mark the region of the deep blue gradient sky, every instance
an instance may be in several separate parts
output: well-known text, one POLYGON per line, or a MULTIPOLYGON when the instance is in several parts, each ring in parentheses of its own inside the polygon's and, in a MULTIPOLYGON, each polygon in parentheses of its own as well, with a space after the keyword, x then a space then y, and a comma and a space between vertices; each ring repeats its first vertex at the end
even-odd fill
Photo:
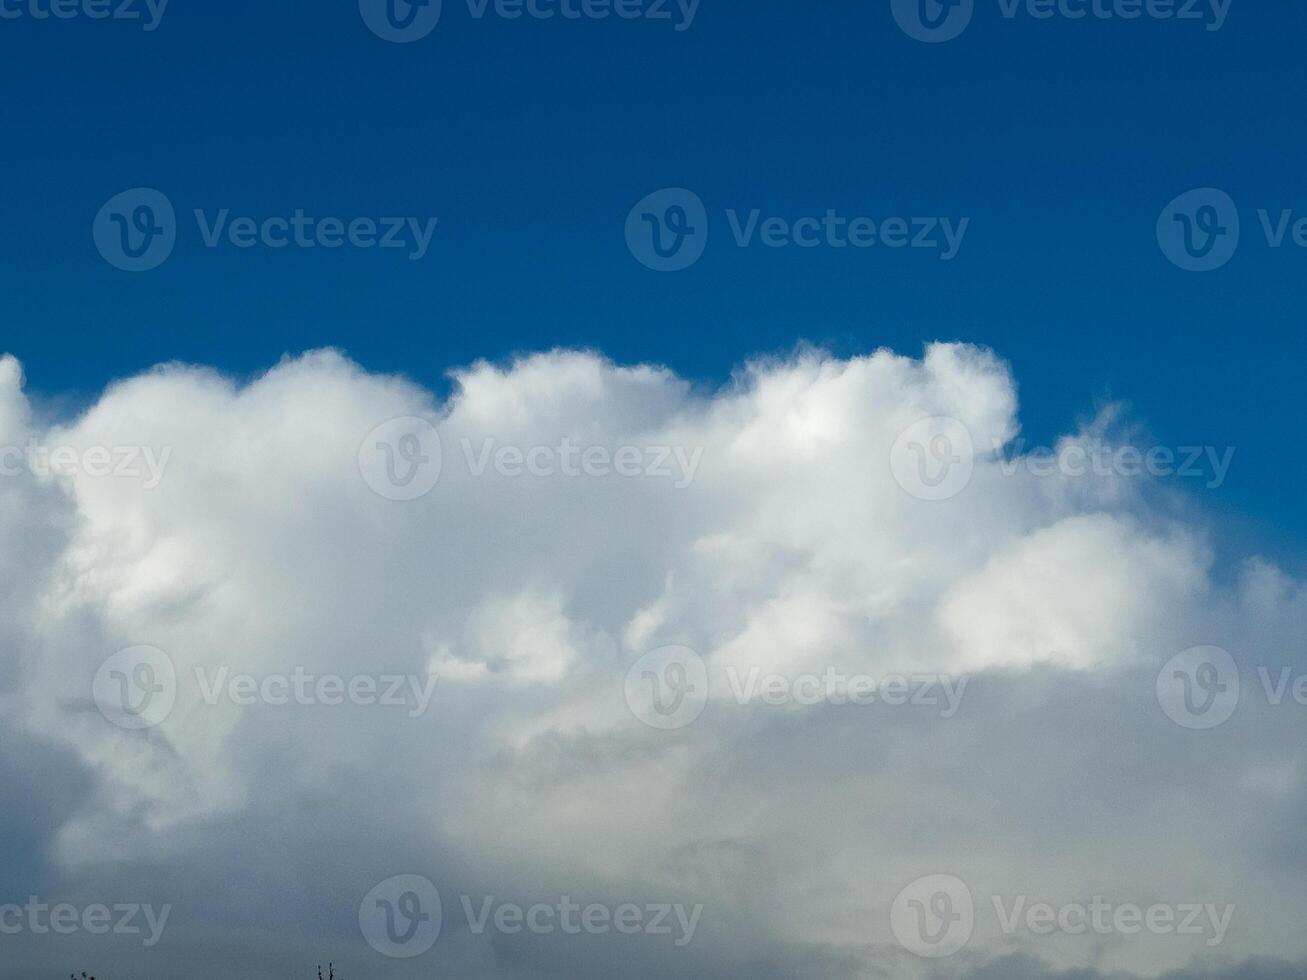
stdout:
POLYGON ((1202 499, 1270 551, 1300 552, 1307 530, 1299 498, 1307 471, 1300 445, 1307 249, 1265 247, 1255 209, 1307 211, 1307 135, 1302 124, 1307 5, 1236 0, 1219 32, 1195 22, 1003 18, 996 0, 979 0, 972 25, 958 40, 928 46, 897 28, 887 0, 817 5, 775 0, 702 0, 692 27, 679 33, 669 21, 474 19, 463 0, 446 0, 440 26, 416 44, 387 44, 365 28, 354 0, 172 0, 157 31, 122 21, 0 19, 0 120, 0 346, 22 358, 36 392, 91 394, 112 379, 173 358, 249 373, 306 348, 337 344, 372 370, 400 370, 435 386, 448 366, 558 345, 594 346, 620 361, 655 361, 712 384, 747 357, 811 340, 846 355, 885 346, 916 355, 931 338, 986 343, 1014 365, 1028 438, 1050 440, 1107 398, 1126 399, 1163 444, 1239 447, 1227 484, 1202 499), (972 219, 964 247, 952 263, 920 251, 734 248, 721 215, 727 208, 781 215, 945 215, 972 219), (439 216, 430 254, 416 263, 393 251, 202 248, 191 208, 246 215, 439 216), (106 264, 92 243, 91 222, 108 197, 137 185, 159 188, 175 203, 184 228, 172 258, 153 272, 129 275, 106 264), (657 274, 636 263, 622 239, 627 212, 644 194, 668 186, 690 187, 707 203, 713 235, 703 260, 682 273, 657 274), (1226 189, 1242 208, 1244 243, 1230 265, 1209 274, 1184 273, 1160 253, 1153 226, 1174 196, 1202 185, 1226 189))

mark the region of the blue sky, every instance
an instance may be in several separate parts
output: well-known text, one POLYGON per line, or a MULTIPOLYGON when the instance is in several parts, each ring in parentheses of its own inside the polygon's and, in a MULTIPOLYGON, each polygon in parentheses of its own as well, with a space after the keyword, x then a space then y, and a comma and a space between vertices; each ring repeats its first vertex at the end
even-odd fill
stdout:
POLYGON ((1047 442, 1107 399, 1124 399, 1163 445, 1237 446, 1228 481, 1203 501, 1266 551, 1300 553, 1307 526, 1297 499, 1307 468, 1285 430, 1301 412, 1303 248, 1267 248, 1255 211, 1306 213, 1300 41, 1307 26, 1302 5, 1233 3, 1218 31, 1201 21, 1005 16, 997 0, 978 0, 969 28, 948 43, 923 44, 898 29, 887 0, 822 8, 770 0, 703 0, 686 30, 672 20, 477 18, 465 2, 446 1, 436 30, 413 44, 388 44, 366 28, 356 3, 169 3, 153 31, 132 20, 35 19, 28 0, 6 2, 25 15, 0 21, 4 181, 0 189, 0 345, 23 359, 34 392, 88 398, 110 380, 176 358, 243 374, 265 369, 284 353, 337 344, 372 370, 400 370, 435 385, 449 366, 559 345, 596 347, 620 362, 655 361, 714 385, 747 357, 812 341, 845 355, 887 346, 913 356, 932 338, 988 344, 1014 365, 1028 438, 1047 442), (724 213, 757 209, 764 215, 968 216, 967 239, 951 262, 923 250, 734 247, 724 213), (276 215, 438 217, 429 252, 416 262, 397 251, 204 248, 192 210, 263 218, 276 215), (663 187, 689 187, 705 202, 713 235, 701 261, 680 273, 656 274, 635 261, 622 240, 625 217, 636 200, 663 187), (113 194, 144 185, 165 193, 183 222, 174 255, 153 272, 129 275, 106 264, 92 243, 91 220, 113 194), (1244 239, 1231 263, 1212 273, 1185 273, 1166 260, 1153 233, 1158 214, 1178 193, 1208 185, 1226 190, 1240 207, 1244 239))
POLYGON ((287 980, 328 962, 348 980, 599 978, 1021 980, 1285 980, 1307 976, 1307 656, 1307 465, 1299 448, 1307 228, 1303 47, 1307 6, 1267 0, 418 0, 0 0, 0 356, 0 401, 0 800, 0 899, 0 980, 48 979, 51 966, 103 977, 287 980), (1071 471, 1107 418, 1106 442, 1160 450, 1196 476, 1071 471), (613 928, 519 928, 522 916, 580 901, 613 928), (150 935, 95 923, 126 902, 168 915, 150 935), (684 943, 624 914, 677 907, 684 943), (1085 908, 1106 898, 1124 916, 1086 930, 1085 908), (1066 436, 1060 467, 1030 451, 1066 436), (1175 926, 1201 902, 1198 930, 1175 926))

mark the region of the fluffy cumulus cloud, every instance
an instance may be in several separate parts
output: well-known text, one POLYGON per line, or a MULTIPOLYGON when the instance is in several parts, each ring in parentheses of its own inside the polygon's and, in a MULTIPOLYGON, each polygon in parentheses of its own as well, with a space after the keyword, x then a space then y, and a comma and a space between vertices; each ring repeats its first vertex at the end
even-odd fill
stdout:
MULTIPOLYGON (((1304 975, 1301 903, 1307 895, 1307 709, 1295 697, 1307 611, 1304 584, 1253 553, 1218 565, 1193 502, 1129 466, 1034 465, 1012 449, 1021 430, 1015 382, 1002 360, 972 346, 933 345, 919 360, 886 352, 844 361, 815 350, 747 365, 721 390, 702 390, 660 367, 620 367, 593 353, 561 351, 457 370, 447 400, 408 380, 370 373, 334 351, 288 359, 250 382, 175 364, 114 384, 78 418, 49 420, 31 409, 17 361, 0 365, 0 740, 0 977, 34 979, 85 968, 105 977, 289 978, 331 958, 345 977, 1064 978, 1277 978, 1304 975), (82 912, 98 904, 171 907, 159 936, 88 927, 82 912), (78 909, 75 928, 49 929, 31 900, 78 909), (394 881, 400 874, 430 881, 443 904, 394 881), (526 928, 511 907, 549 906, 526 928)), ((1059 449, 1111 439, 1111 417, 1068 434, 1059 449)))

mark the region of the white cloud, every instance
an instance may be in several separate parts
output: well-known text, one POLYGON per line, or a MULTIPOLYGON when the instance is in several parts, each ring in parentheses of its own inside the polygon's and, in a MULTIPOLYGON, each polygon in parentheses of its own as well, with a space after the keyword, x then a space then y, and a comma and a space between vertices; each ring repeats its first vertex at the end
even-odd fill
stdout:
MULTIPOLYGON (((1139 900, 1236 902, 1238 909, 1223 954, 1304 956, 1291 896, 1301 893, 1302 711, 1249 702, 1224 729, 1202 734, 1171 725, 1152 699, 1158 666, 1199 642, 1227 646, 1242 664, 1298 664, 1307 608, 1303 584, 1253 555, 1232 586, 1214 572, 1202 531, 1156 514, 1131 482, 1005 472, 991 450, 1019 433, 1015 384, 1001 360, 972 347, 937 344, 919 361, 884 352, 842 362, 815 350, 746 366, 723 391, 701 392, 662 368, 620 368, 591 353, 557 352, 459 370, 447 404, 405 379, 370 374, 331 351, 288 360, 244 386, 205 370, 171 365, 113 386, 80 418, 35 431, 15 361, 0 361, 0 438, 9 443, 172 449, 160 486, 86 475, 0 479, 0 601, 5 725, 71 754, 90 776, 86 796, 55 822, 51 873, 94 879, 120 864, 148 891, 158 856, 186 865, 198 882, 224 870, 202 842, 236 836, 274 870, 297 853, 265 819, 273 800, 321 800, 354 818, 331 824, 323 843, 358 876, 440 872, 394 863, 444 853, 461 880, 513 892, 639 894, 706 903, 700 941, 661 964, 688 975, 725 975, 760 956, 803 956, 833 976, 912 975, 918 961, 894 946, 886 915, 895 893, 914 876, 946 870, 994 892, 1087 900, 1104 890, 1139 900), (699 721, 676 733, 642 727, 622 699, 624 673, 642 652, 684 643, 719 671, 969 672, 975 680, 957 717, 884 706, 781 710, 714 699, 699 721), (239 672, 440 673, 433 709, 419 719, 380 708, 205 705, 193 671, 220 666, 239 672), (689 486, 661 477, 473 474, 462 446, 703 448, 689 486), (91 678, 106 656, 137 643, 167 650, 181 678, 176 709, 145 736, 110 727, 89 702, 91 678), (357 469, 359 442, 382 421, 415 414, 437 422, 444 454, 439 483, 422 499, 399 503, 372 492, 357 469), (978 455, 970 485, 948 501, 919 501, 893 479, 888 454, 902 430, 928 416, 953 416, 969 429, 978 455)), ((1003 936, 983 921, 957 971, 1020 949, 1059 965, 1158 972, 1206 952, 1177 938, 1003 936)), ((267 927, 294 933, 317 914, 317 898, 297 895, 267 927)), ((510 951, 476 949, 482 976, 517 976, 510 951)), ((203 905, 188 919, 222 936, 222 914, 203 905)))

